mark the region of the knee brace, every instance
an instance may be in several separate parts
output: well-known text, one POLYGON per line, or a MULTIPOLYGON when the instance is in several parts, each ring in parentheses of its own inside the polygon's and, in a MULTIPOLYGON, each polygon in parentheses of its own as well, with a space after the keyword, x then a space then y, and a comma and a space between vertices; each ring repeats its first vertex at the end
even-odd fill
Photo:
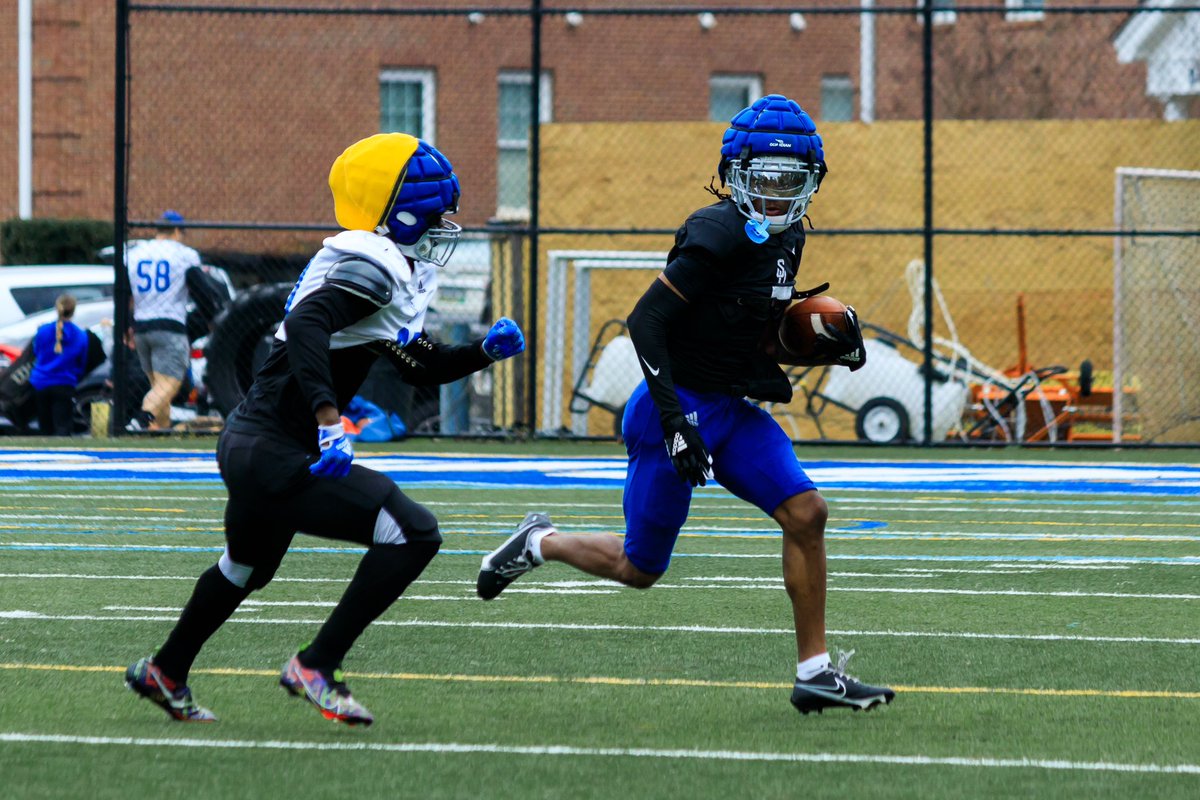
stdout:
POLYGON ((376 520, 373 537, 373 544, 399 544, 425 542, 439 545, 442 541, 436 517, 426 508, 407 497, 398 488, 394 488, 385 500, 376 520))

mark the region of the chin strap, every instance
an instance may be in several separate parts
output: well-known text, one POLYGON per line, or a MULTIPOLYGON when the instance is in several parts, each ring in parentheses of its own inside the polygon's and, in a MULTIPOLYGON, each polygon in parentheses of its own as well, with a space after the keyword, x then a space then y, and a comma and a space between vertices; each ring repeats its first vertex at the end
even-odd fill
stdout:
POLYGON ((792 299, 797 300, 806 299, 813 296, 821 294, 830 288, 829 282, 825 282, 810 289, 801 291, 793 289, 793 294, 792 299))

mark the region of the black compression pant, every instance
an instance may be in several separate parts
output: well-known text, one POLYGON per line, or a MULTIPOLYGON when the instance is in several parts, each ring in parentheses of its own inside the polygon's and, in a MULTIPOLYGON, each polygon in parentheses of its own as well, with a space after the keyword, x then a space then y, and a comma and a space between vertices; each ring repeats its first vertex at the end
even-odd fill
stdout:
POLYGON ((306 660, 307 666, 334 667, 364 628, 395 601, 435 555, 441 540, 434 514, 404 495, 388 477, 359 465, 352 465, 349 476, 339 479, 315 478, 307 470, 316 458, 295 445, 225 430, 218 443, 218 465, 229 492, 225 515, 228 563, 212 567, 202 575, 176 627, 154 659, 167 675, 185 683, 193 660, 206 640, 227 620, 250 592, 264 587, 274 575, 297 532, 356 543, 369 548, 363 562, 335 611, 314 641, 317 648, 306 660), (403 540, 374 541, 381 510, 385 510, 403 534, 403 540))

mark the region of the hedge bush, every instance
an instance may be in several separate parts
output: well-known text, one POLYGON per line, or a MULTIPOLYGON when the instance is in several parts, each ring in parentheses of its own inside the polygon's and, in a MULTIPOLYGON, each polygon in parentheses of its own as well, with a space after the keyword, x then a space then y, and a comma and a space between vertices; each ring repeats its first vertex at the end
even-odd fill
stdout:
POLYGON ((21 219, 13 218, 0 223, 0 263, 9 265, 50 264, 103 264, 97 253, 101 248, 114 244, 114 228, 111 221, 82 219, 21 219))

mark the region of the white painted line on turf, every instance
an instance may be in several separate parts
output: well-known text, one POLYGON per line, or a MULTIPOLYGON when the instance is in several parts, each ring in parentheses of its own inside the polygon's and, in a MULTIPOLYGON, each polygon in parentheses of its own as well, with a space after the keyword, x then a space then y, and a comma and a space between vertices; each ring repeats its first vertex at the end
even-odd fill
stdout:
MULTIPOLYGON (((1120 564, 1145 566, 1192 567, 1200 566, 1200 556, 1093 556, 1057 555, 993 555, 876 554, 831 554, 826 557, 830 561, 877 562, 949 562, 996 563, 1007 562, 1019 565, 1038 563, 1083 564, 1120 564)), ((58 551, 141 553, 152 552, 175 554, 190 554, 200 552, 223 553, 223 547, 213 546, 66 543, 67 542, 0 542, 0 550, 22 549, 58 551)), ((675 552, 674 558, 778 560, 778 553, 701 553, 675 552)), ((291 547, 290 553, 325 554, 362 554, 366 549, 360 546, 346 547, 325 546, 311 547, 291 547)), ((486 550, 444 548, 438 552, 442 557, 486 555, 486 550)))
MULTIPOLYGON (((1175 600, 1200 600, 1200 594, 1166 593, 1137 593, 1066 591, 1040 591, 1009 589, 972 590, 923 587, 862 587, 833 585, 828 587, 828 592, 954 595, 971 596, 1005 596, 1175 600)), ((656 589, 712 590, 717 589, 752 590, 778 590, 783 584, 782 578, 713 576, 715 577, 686 577, 682 580, 696 582, 691 584, 655 584, 656 589)), ((530 582, 521 587, 509 588, 505 593, 615 594, 620 592, 598 587, 617 585, 607 582, 593 581, 563 581, 540 583, 530 582)), ((344 583, 346 579, 280 579, 285 581, 322 582, 344 583)), ((419 583, 453 585, 473 585, 472 581, 425 581, 419 583)), ((900 577, 865 573, 848 573, 855 577, 900 577)), ((24 574, 0 574, 0 577, 32 577, 24 574)), ((421 596, 405 596, 411 599, 434 599, 421 596)), ((921 572, 910 577, 925 577, 921 572)), ((171 580, 196 579, 172 577, 171 580)), ((1017 574, 1010 570, 1002 574, 1017 574)), ((104 579, 110 576, 96 576, 104 579)))
MULTIPOLYGON (((1200 543, 1200 534, 1104 533, 1057 533, 1038 531, 1028 533, 971 531, 907 531, 894 528, 865 528, 844 527, 828 529, 825 539, 883 542, 894 541, 922 541, 1039 542, 1200 543)), ((97 526, 29 524, 29 517, 6 519, 0 516, 0 533, 4 530, 53 536, 103 535, 170 536, 190 535, 208 537, 220 535, 223 531, 220 518, 188 519, 196 525, 181 526, 174 520, 160 520, 154 527, 147 527, 145 517, 45 518, 53 522, 114 522, 123 520, 144 523, 140 526, 114 525, 103 528, 97 526)), ((780 530, 764 528, 685 528, 679 533, 682 539, 705 539, 780 540, 780 530)), ((170 549, 172 545, 131 544, 127 545, 60 541, 35 543, 5 542, 0 547, 6 549, 44 547, 56 549, 111 548, 121 547, 170 549)), ((453 536, 505 534, 513 527, 507 522, 472 522, 466 527, 460 527, 459 523, 443 524, 441 533, 453 536)), ((616 533, 614 527, 572 528, 573 534, 616 533)), ((722 554, 723 557, 777 557, 777 554, 722 554)))
MULTIPOLYGON (((1130 497, 1117 501, 1104 501, 1094 498, 1076 500, 1029 498, 1023 500, 1021 508, 1015 508, 1007 500, 1002 508, 1003 514, 1050 515, 1090 515, 1156 517, 1195 517, 1195 510, 1173 511, 1162 510, 1164 506, 1194 507, 1198 502, 1189 498, 1164 499, 1159 497, 1143 499, 1130 497), (1106 502, 1121 505, 1120 509, 1103 509, 1096 506, 1106 502)), ((997 512, 997 504, 968 497, 938 498, 897 498, 886 492, 872 493, 879 498, 865 501, 860 497, 839 496, 837 491, 825 494, 837 510, 867 510, 877 515, 896 510, 923 509, 942 511, 957 514, 997 512)), ((693 514, 715 512, 741 512, 748 521, 762 520, 761 516, 753 513, 745 503, 722 503, 710 498, 696 497, 692 505, 693 514)), ((472 502, 427 500, 423 504, 435 508, 444 508, 466 513, 474 509, 513 509, 514 503, 479 501, 472 502)), ((160 498, 180 502, 200 502, 224 505, 227 495, 222 487, 206 495, 182 494, 163 488, 155 490, 160 498)), ((556 513, 569 513, 578 509, 615 510, 617 503, 597 503, 547 501, 543 499, 537 504, 544 509, 556 513)), ((94 501, 95 493, 85 492, 74 493, 20 492, 7 491, 5 498, 60 499, 87 502, 94 501)), ((131 494, 105 494, 105 500, 124 500, 145 501, 147 496, 131 494)))
POLYGON ((1043 592, 1016 590, 975 590, 923 588, 881 587, 830 587, 829 591, 855 592, 860 593, 921 594, 976 596, 1018 596, 1041 597, 1086 598, 1149 599, 1156 600, 1200 600, 1200 594, 1163 594, 1065 591, 1043 592))
MULTIPOLYGON (((439 620, 394 620, 380 619, 371 624, 378 626, 408 628, 448 628, 526 630, 555 630, 585 632, 680 633, 794 636, 794 630, 786 628, 763 628, 689 625, 667 626, 645 626, 617 624, 499 622, 458 622, 439 620)), ((875 630, 831 630, 826 631, 828 636, 853 636, 899 638, 918 638, 1120 644, 1164 644, 1189 646, 1200 645, 1200 638, 1130 637, 1102 636, 1072 636, 1056 634, 1024 634, 875 630)), ((0 619, 51 621, 99 621, 114 622, 177 621, 178 608, 152 609, 147 612, 163 611, 168 613, 161 616, 73 615, 51 615, 25 610, 0 611, 0 619)), ((249 624, 278 625, 321 625, 325 620, 316 619, 274 619, 233 617, 229 622, 249 624)))
POLYGON ((979 768, 986 769, 1030 769, 1065 771, 1200 775, 1200 765, 1071 761, 1067 760, 945 757, 870 754, 765 752, 722 750, 576 747, 562 744, 539 745, 472 744, 449 742, 317 742, 262 740, 82 736, 16 732, 2 732, 0 742, 132 747, 161 751, 166 748, 264 750, 314 752, 361 752, 455 754, 497 754, 544 757, 554 756, 745 762, 749 761, 835 764, 881 764, 902 766, 979 768))
MULTIPOLYGON (((948 589, 924 587, 873 587, 829 586, 828 591, 868 593, 957 595, 972 596, 982 595, 1046 597, 1142 599, 1167 600, 1200 600, 1200 594, 1134 593, 1066 591, 1039 591, 1008 589, 973 590, 963 589, 948 589)), ((708 581, 714 585, 691 585, 655 584, 655 588, 678 589, 711 589, 722 588, 745 589, 776 589, 784 583, 781 578, 687 577, 683 580, 701 583, 708 581)))
MULTIPOLYGON (((196 581, 199 575, 113 575, 70 573, 0 573, 0 578, 45 579, 113 580, 118 581, 196 581)), ((349 578, 300 578, 274 577, 271 583, 333 583, 344 584, 348 582, 349 578)))

